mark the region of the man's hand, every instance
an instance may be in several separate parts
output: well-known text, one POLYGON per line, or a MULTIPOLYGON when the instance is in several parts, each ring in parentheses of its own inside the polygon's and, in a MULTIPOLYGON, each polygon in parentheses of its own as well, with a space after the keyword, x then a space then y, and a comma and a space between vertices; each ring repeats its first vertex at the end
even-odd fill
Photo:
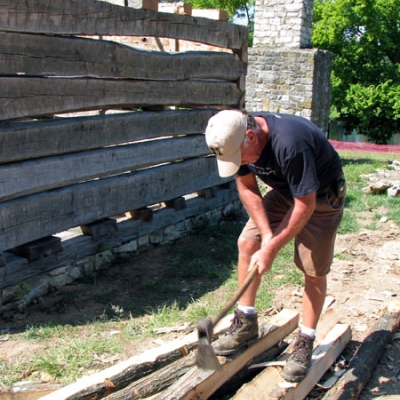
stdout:
POLYGON ((258 266, 258 271, 260 275, 264 274, 264 273, 269 271, 272 267, 273 262, 277 254, 277 252, 273 251, 272 250, 268 245, 268 241, 265 245, 263 240, 263 246, 258 251, 254 253, 251 259, 250 265, 252 266, 256 263, 258 266))

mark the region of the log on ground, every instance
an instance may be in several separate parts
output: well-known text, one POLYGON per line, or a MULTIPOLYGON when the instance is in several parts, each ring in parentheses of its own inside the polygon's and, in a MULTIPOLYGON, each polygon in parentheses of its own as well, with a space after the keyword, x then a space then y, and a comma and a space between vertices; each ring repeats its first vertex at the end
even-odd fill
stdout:
POLYGON ((187 373, 189 369, 195 365, 195 355, 193 352, 188 355, 164 367, 159 370, 132 383, 126 387, 105 397, 106 400, 131 400, 140 399, 151 396, 161 391, 166 389, 182 376, 187 373))
MULTIPOLYGON (((197 345, 198 335, 196 330, 182 338, 177 339, 163 346, 153 348, 139 355, 135 356, 93 375, 84 377, 79 380, 56 391, 42 398, 42 400, 67 400, 97 398, 102 398, 105 393, 110 394, 110 387, 115 391, 120 390, 128 385, 132 382, 141 378, 184 356, 189 351, 197 345)), ((225 330, 229 327, 232 314, 221 320, 214 330, 215 333, 221 332, 225 330)))
POLYGON ((395 300, 388 305, 375 325, 357 350, 350 362, 347 372, 341 377, 333 388, 324 395, 323 400, 344 400, 357 399, 363 388, 370 378, 377 362, 384 351, 386 346, 391 340, 393 334, 400 322, 400 300, 395 300))

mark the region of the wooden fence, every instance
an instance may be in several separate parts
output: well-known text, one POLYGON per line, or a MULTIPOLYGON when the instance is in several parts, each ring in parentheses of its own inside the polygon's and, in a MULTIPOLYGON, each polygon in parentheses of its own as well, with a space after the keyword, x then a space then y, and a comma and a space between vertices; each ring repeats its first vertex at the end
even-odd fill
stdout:
MULTIPOLYGON (((124 219, 120 225, 114 216, 123 214, 143 218, 143 210, 159 202, 179 209, 182 197, 194 193, 198 196, 207 190, 231 182, 218 176, 215 161, 205 144, 203 133, 209 117, 222 108, 239 108, 243 106, 247 53, 247 28, 223 21, 144 9, 136 9, 94 0, 0 0, 0 253, 0 289, 97 251, 96 237, 107 231, 112 234, 107 243, 121 243, 138 236, 135 218, 124 219), (117 42, 119 37, 136 39, 143 42, 150 38, 189 41, 211 46, 209 50, 177 52, 149 51, 117 42), (86 236, 72 246, 55 234, 79 226, 86 236)), ((207 207, 197 205, 190 211, 193 216, 213 206, 212 200, 207 207)), ((224 196, 223 201, 232 201, 232 196, 224 196)))

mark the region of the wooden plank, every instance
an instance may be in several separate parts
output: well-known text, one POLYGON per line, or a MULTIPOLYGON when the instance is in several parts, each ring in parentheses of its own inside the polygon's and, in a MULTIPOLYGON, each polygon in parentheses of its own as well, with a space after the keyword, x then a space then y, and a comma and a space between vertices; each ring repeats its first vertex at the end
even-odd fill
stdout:
POLYGON ((183 81, 179 82, 163 81, 128 81, 107 79, 63 78, 49 78, 9 77, 0 79, 0 85, 2 89, 0 93, 0 120, 6 120, 24 117, 33 117, 51 115, 57 113, 109 108, 129 108, 159 105, 186 107, 200 106, 204 107, 223 106, 238 107, 245 92, 238 89, 237 84, 218 81, 183 81))
MULTIPOLYGON (((282 381, 280 367, 275 366, 273 367, 270 366, 255 377, 250 383, 243 385, 241 389, 236 394, 231 400, 246 400, 250 399, 255 400, 265 400, 267 394, 269 393, 282 381)), ((325 337, 325 335, 339 322, 339 317, 333 308, 328 308, 321 316, 317 327, 316 340, 314 346, 325 337)), ((291 343, 277 361, 285 362, 293 350, 294 340, 291 343)))
POLYGON ((101 116, 66 118, 18 123, 0 123, 0 163, 13 162, 29 159, 77 152, 146 139, 168 136, 186 135, 203 133, 209 118, 218 111, 209 109, 210 110, 191 110, 152 112, 134 112, 101 116))
MULTIPOLYGON (((117 364, 91 376, 84 377, 74 383, 43 397, 42 400, 70 400, 82 398, 101 398, 106 390, 105 380, 111 381, 117 388, 126 386, 126 382, 131 382, 142 377, 167 364, 188 354, 190 350, 196 348, 198 337, 197 330, 185 336, 177 339, 163 346, 153 348, 139 355, 131 357, 127 360, 117 364)), ((215 328, 215 334, 225 330, 229 327, 233 315, 229 315, 222 320, 215 328)))
POLYGON ((383 311, 379 319, 369 332, 350 361, 347 371, 343 374, 334 387, 327 392, 323 398, 325 400, 338 400, 357 399, 365 385, 369 380, 378 361, 384 351, 387 344, 391 342, 392 336, 400 322, 400 300, 392 300, 383 311))
POLYGON ((231 53, 198 51, 173 54, 162 52, 141 50, 108 41, 83 38, 40 35, 6 32, 0 32, 0 70, 3 75, 21 73, 45 76, 49 75, 107 77, 152 80, 217 79, 235 81, 245 72, 246 65, 231 53))
POLYGON ((154 212, 153 211, 151 208, 147 207, 144 207, 139 209, 130 211, 129 212, 132 218, 136 219, 140 219, 143 222, 148 222, 152 221, 154 212))
POLYGON ((114 235, 118 229, 117 223, 115 219, 107 218, 84 225, 81 225, 81 230, 84 235, 88 235, 96 239, 100 239, 105 237, 109 237, 114 235))
POLYGON ((152 397, 152 400, 162 400, 172 398, 175 400, 185 400, 194 399, 199 400, 203 399, 205 400, 227 381, 250 362, 254 358, 272 347, 276 344, 297 327, 299 314, 295 311, 284 309, 277 315, 271 318, 270 324, 276 329, 272 330, 265 336, 258 340, 259 341, 237 357, 223 364, 221 371, 202 370, 197 367, 192 368, 188 373, 165 391, 157 395, 152 397))
POLYGON ((129 174, 86 182, 47 192, 39 193, 0 203, 0 224, 2 231, 0 238, 0 251, 4 251, 17 246, 67 229, 131 210, 143 207, 194 192, 200 188, 205 188, 215 186, 226 181, 219 177, 214 157, 207 157, 194 159, 153 168, 129 174))
POLYGON ((33 261, 45 258, 62 251, 61 242, 61 238, 54 236, 50 236, 38 240, 16 247, 18 248, 13 249, 13 252, 18 255, 26 258, 30 261, 33 261))
POLYGON ((247 46, 248 28, 243 26, 226 22, 175 14, 159 13, 151 10, 135 9, 92 0, 82 0, 78 2, 71 0, 53 0, 45 3, 41 0, 2 0, 0 4, 0 26, 2 31, 13 31, 70 35, 118 35, 151 36, 183 39, 228 48, 239 50, 247 46))
POLYGON ((62 187, 96 178, 101 178, 148 167, 168 162, 207 155, 210 153, 203 135, 188 136, 142 142, 129 145, 108 147, 103 149, 58 156, 3 165, 0 169, 0 202, 31 194, 62 187))
POLYGON ((180 197, 178 198, 169 200, 165 202, 166 207, 172 208, 177 211, 181 210, 185 208, 186 208, 186 201, 184 197, 180 197))
MULTIPOLYGON (((158 230, 178 223, 197 215, 202 214, 238 200, 238 195, 236 191, 231 191, 218 189, 215 197, 209 200, 197 197, 187 200, 185 209, 178 211, 167 208, 160 209, 153 213, 153 218, 151 222, 132 219, 125 220, 118 223, 118 231, 111 237, 107 238, 107 246, 115 248, 158 230)), ((43 259, 38 262, 34 262, 28 263, 25 258, 18 257, 8 252, 2 253, 6 260, 5 266, 0 269, 0 289, 12 285, 30 278, 72 263, 98 253, 101 242, 94 240, 90 237, 79 235, 62 241, 62 252, 43 259)))

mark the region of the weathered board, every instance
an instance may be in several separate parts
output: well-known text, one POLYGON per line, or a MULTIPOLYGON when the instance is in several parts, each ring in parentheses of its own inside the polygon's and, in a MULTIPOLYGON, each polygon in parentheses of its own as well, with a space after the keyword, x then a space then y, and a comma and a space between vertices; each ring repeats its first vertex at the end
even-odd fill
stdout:
POLYGON ((108 146, 161 137, 203 133, 209 119, 217 110, 188 110, 153 112, 132 112, 88 117, 62 118, 30 122, 22 122, 18 123, 6 122, 0 124, 0 163, 12 162, 90 150, 108 146))
POLYGON ((170 105, 189 108, 195 106, 227 106, 239 108, 244 92, 239 89, 235 83, 216 81, 197 80, 176 82, 168 81, 148 81, 78 78, 33 78, 20 76, 22 77, 0 77, 0 120, 7 120, 25 117, 36 117, 68 112, 113 108, 131 108, 149 106, 170 105))
POLYGON ((104 248, 103 244, 106 240, 107 248, 120 246, 136 239, 142 236, 150 234, 155 231, 178 223, 194 216, 205 213, 214 209, 238 200, 238 196, 237 191, 221 188, 214 188, 213 190, 215 197, 207 199, 203 197, 195 197, 186 201, 186 208, 179 211, 169 208, 163 208, 154 212, 151 222, 145 222, 138 219, 130 219, 122 221, 118 223, 118 230, 114 235, 103 240, 93 240, 91 236, 79 235, 81 233, 79 228, 74 228, 70 238, 66 238, 68 232, 64 232, 63 236, 62 247, 63 251, 40 260, 28 263, 26 258, 19 257, 8 252, 2 254, 6 259, 6 265, 0 268, 0 289, 25 280, 32 277, 48 272, 56 267, 60 267, 96 254, 104 248))
POLYGON ((81 225, 124 212, 168 200, 206 188, 215 186, 230 180, 219 178, 214 157, 206 157, 189 160, 113 177, 73 185, 63 188, 31 195, 0 203, 0 224, 2 231, 0 238, 0 251, 4 251, 14 247, 76 226, 81 225))
POLYGON ((102 149, 52 157, 48 157, 35 160, 6 164, 0 168, 0 201, 3 201, 43 191, 66 186, 96 178, 102 178, 164 163, 207 155, 210 152, 205 142, 203 134, 148 141, 127 145, 109 147, 102 149))
MULTIPOLYGON (((1 260, 0 275, 3 287, 78 259, 79 255, 94 254, 101 249, 101 239, 90 229, 94 236, 78 238, 86 245, 73 249, 62 242, 63 251, 48 255, 45 259, 29 262, 11 253, 22 245, 26 247, 73 227, 82 227, 105 218, 160 202, 174 206, 175 215, 167 215, 172 223, 184 215, 186 203, 181 201, 180 196, 207 190, 230 180, 219 179, 214 160, 209 155, 202 134, 209 118, 219 109, 243 107, 244 98, 244 77, 246 72, 248 31, 246 27, 219 21, 131 8, 132 1, 122 1, 112 3, 90 0, 57 0, 44 2, 39 0, 0 0, 0 183, 0 251, 8 253, 1 260), (190 51, 175 54, 157 51, 143 51, 122 43, 134 43, 147 37, 163 43, 170 39, 206 44, 200 48, 215 51, 190 51), (166 111, 173 108, 188 108, 192 110, 166 111)), ((107 240, 113 243, 125 243, 117 227, 111 224, 113 234, 107 240)), ((138 237, 142 232, 127 230, 126 238, 138 237)))
POLYGON ((0 25, 2 31, 13 31, 70 35, 122 35, 166 37, 189 40, 237 50, 247 49, 248 28, 243 26, 226 22, 169 13, 164 13, 115 5, 109 3, 90 0, 54 0, 47 2, 40 0, 0 0, 0 25))
POLYGON ((141 50, 109 41, 84 38, 26 34, 9 32, 0 32, 0 70, 3 75, 21 73, 29 75, 82 76, 123 78, 164 81, 162 80, 216 79, 236 81, 244 74, 246 65, 233 54, 217 52, 193 51, 173 54, 164 52, 141 50))

